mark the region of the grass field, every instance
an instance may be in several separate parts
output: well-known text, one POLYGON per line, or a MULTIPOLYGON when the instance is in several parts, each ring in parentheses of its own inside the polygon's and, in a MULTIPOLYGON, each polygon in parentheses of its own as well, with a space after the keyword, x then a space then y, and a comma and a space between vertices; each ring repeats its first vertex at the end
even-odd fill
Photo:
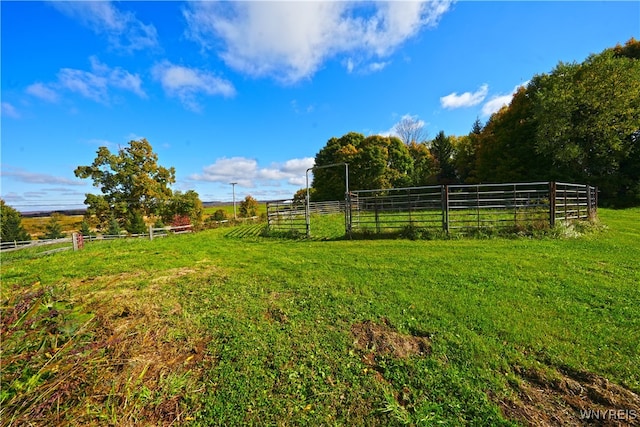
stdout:
MULTIPOLYGON (((26 231, 31 235, 33 239, 44 236, 46 232, 46 227, 52 218, 48 216, 46 217, 40 217, 22 218, 22 224, 26 231)), ((64 233, 70 236, 71 233, 79 231, 83 220, 83 215, 59 215, 58 217, 60 225, 64 233)))
POLYGON ((36 425, 131 425, 453 425, 580 425, 592 414, 617 414, 623 425, 637 423, 640 410, 640 209, 625 210, 599 210, 606 230, 574 238, 506 238, 431 240, 296 240, 258 237, 260 225, 215 230, 154 240, 133 240, 90 243, 81 251, 39 256, 26 250, 2 255, 2 387, 0 393, 0 424, 19 425, 28 420, 36 425))

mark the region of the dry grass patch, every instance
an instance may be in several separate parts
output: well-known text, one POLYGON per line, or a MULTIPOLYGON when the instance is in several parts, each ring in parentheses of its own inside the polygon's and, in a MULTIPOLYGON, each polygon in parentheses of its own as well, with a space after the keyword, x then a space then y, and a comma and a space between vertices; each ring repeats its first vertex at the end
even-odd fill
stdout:
POLYGON ((100 277, 69 284, 64 289, 45 288, 36 282, 25 291, 15 289, 2 305, 0 328, 2 335, 2 393, 0 397, 0 425, 67 425, 71 422, 86 425, 169 425, 187 421, 198 407, 191 400, 201 385, 199 381, 203 371, 211 362, 206 348, 209 338, 195 325, 189 322, 171 289, 173 279, 190 274, 192 270, 176 269, 146 285, 140 283, 141 274, 122 274, 115 277, 100 277))
POLYGON ((547 427, 565 425, 640 426, 640 396, 595 374, 553 370, 547 374, 540 370, 515 368, 519 379, 516 389, 516 397, 512 399, 496 399, 494 395, 492 399, 497 401, 505 418, 516 420, 531 426, 547 427))

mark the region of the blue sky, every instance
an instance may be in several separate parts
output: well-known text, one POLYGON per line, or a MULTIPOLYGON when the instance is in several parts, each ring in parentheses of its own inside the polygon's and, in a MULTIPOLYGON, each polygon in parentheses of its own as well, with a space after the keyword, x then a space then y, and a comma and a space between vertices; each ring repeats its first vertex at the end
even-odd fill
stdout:
POLYGON ((261 200, 287 198, 304 185, 305 171, 328 139, 353 131, 367 135, 392 133, 395 124, 407 115, 423 122, 430 139, 442 130, 449 135, 467 134, 476 118, 486 122, 491 113, 510 100, 513 90, 535 75, 551 71, 560 62, 581 62, 590 54, 640 36, 640 2, 478 2, 264 2, 13 2, 1 1, 1 198, 21 211, 82 207, 85 192, 98 192, 89 181, 75 179, 74 168, 92 163, 99 145, 115 151, 133 139, 148 138, 162 165, 176 167, 176 190, 196 190, 203 201, 232 199, 231 182, 237 182, 236 198, 250 194, 261 200))

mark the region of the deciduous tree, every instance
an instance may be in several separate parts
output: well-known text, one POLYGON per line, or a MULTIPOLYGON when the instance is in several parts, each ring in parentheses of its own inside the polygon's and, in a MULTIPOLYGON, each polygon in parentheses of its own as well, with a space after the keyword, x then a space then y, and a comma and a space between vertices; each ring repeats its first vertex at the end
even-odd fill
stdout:
POLYGON ((339 138, 331 138, 316 156, 315 164, 318 168, 314 170, 313 187, 314 191, 312 196, 313 200, 342 200, 345 195, 345 169, 340 163, 348 163, 349 177, 349 190, 381 189, 409 185, 412 179, 414 161, 408 148, 399 138, 374 135, 367 137, 359 133, 351 132, 339 138), (336 164, 341 166, 322 168, 321 167, 336 164))
POLYGON ((189 190, 185 192, 178 191, 174 193, 161 210, 162 214, 162 219, 167 223, 172 222, 175 216, 185 217, 189 219, 189 223, 196 228, 198 228, 202 225, 203 221, 204 208, 197 192, 193 190, 189 190))
POLYGON ((427 138, 427 134, 424 128, 424 122, 415 116, 405 115, 401 119, 394 127, 394 131, 405 145, 412 143, 421 143, 427 138))
POLYGON ((157 156, 146 139, 130 141, 127 147, 119 149, 116 155, 111 153, 107 147, 100 147, 97 152, 97 156, 91 165, 77 167, 74 172, 77 177, 85 179, 92 179, 94 186, 100 188, 102 195, 87 194, 85 201, 88 207, 88 211, 96 215, 104 225, 112 215, 122 224, 126 224, 133 212, 143 216, 148 216, 157 212, 173 194, 169 186, 175 182, 175 171, 173 167, 166 168, 159 165, 157 156))
MULTIPOLYGON (((629 162, 633 163, 638 149, 633 136, 640 128, 640 60, 626 55, 616 54, 615 49, 609 49, 598 55, 592 55, 581 64, 560 64, 548 75, 536 76, 532 82, 535 87, 535 113, 538 123, 535 141, 539 153, 549 153, 554 166, 564 172, 563 179, 597 185, 605 198, 615 198, 628 191, 630 184, 640 179, 628 166, 629 162)), ((640 201, 639 193, 636 200, 640 201)))
POLYGON ((244 200, 240 204, 239 211, 241 217, 251 217, 256 216, 259 205, 258 201, 250 195, 247 195, 244 200))

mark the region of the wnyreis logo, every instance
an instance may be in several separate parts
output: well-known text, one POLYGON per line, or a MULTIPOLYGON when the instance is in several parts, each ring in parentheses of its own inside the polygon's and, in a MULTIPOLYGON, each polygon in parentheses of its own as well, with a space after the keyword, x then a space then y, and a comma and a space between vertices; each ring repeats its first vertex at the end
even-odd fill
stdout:
POLYGON ((639 419, 639 414, 637 410, 633 409, 615 409, 599 410, 585 409, 580 411, 580 415, 581 419, 586 420, 603 420, 612 421, 616 420, 623 421, 628 421, 635 420, 639 419))

